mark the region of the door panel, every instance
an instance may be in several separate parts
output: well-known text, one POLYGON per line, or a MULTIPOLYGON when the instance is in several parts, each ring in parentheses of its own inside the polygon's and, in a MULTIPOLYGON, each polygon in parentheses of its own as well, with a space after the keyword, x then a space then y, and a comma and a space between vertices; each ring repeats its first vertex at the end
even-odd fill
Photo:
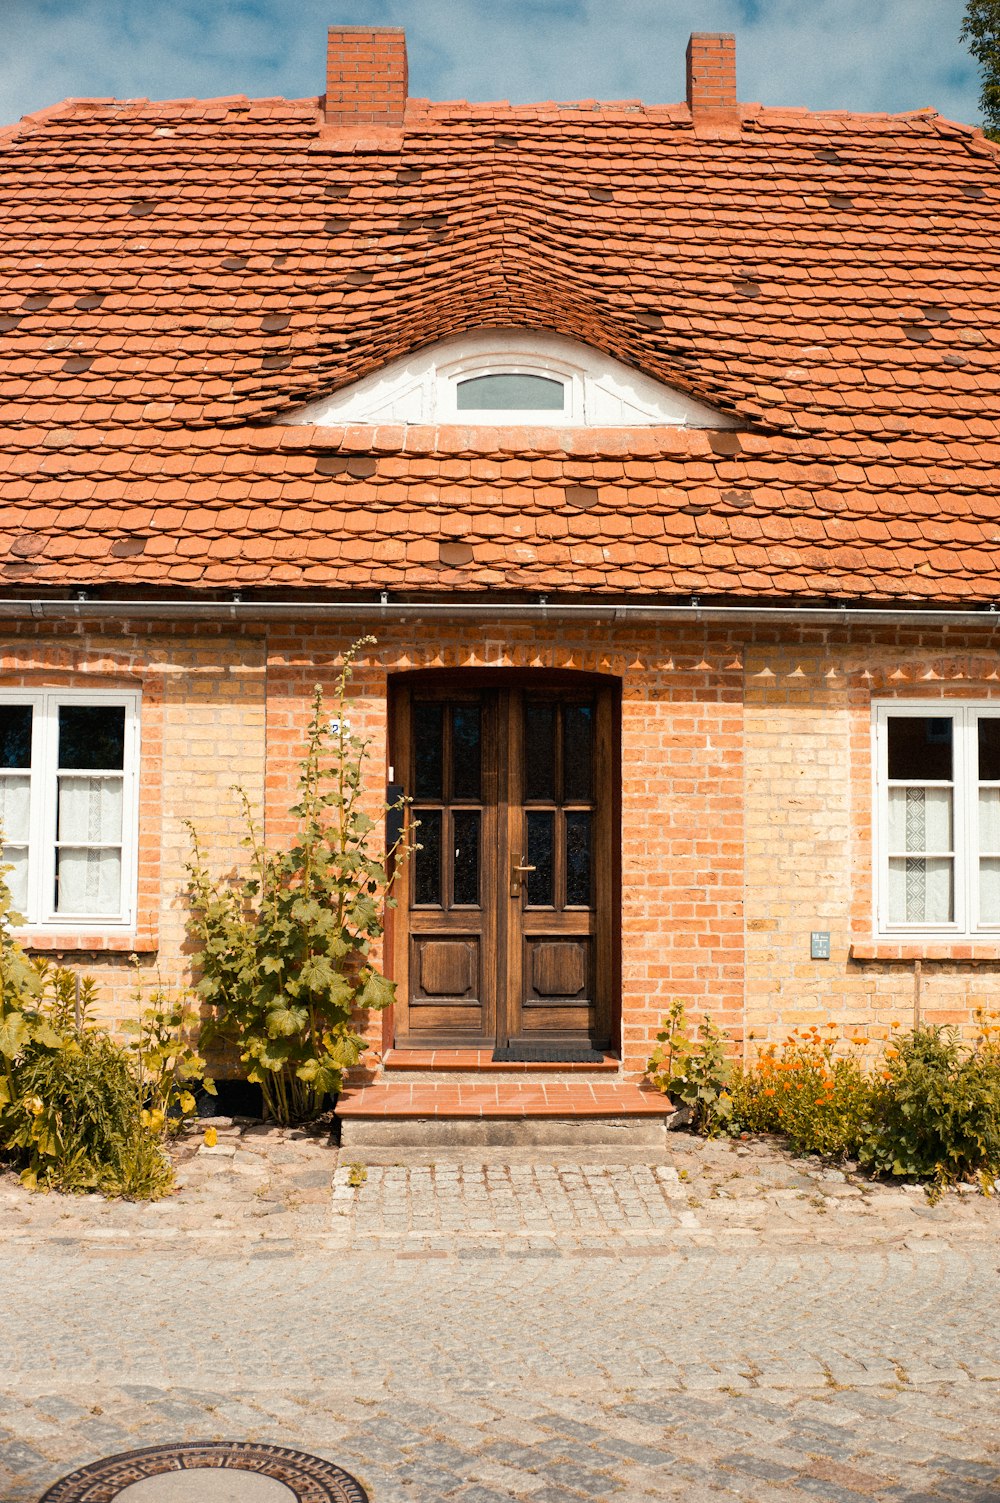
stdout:
POLYGON ((595 956, 598 908, 610 901, 610 884, 599 882, 595 868, 595 826, 609 811, 610 799, 595 799, 597 743, 604 730, 599 711, 601 696, 597 690, 523 689, 513 691, 509 724, 510 798, 512 933, 516 938, 508 980, 506 1018, 508 1037, 558 1037, 606 1045, 610 1034, 609 988, 601 993, 595 956))
POLYGON ((405 931, 397 948, 397 1045, 503 1044, 521 1037, 609 1044, 614 934, 612 697, 595 683, 531 685, 507 678, 473 684, 456 678, 401 684, 395 702, 395 767, 404 777, 419 847, 403 875, 399 897, 405 931))
POLYGON ((418 847, 405 872, 400 906, 406 913, 408 936, 402 973, 397 977, 403 1035, 415 1043, 490 1041, 495 1033, 497 983, 496 966, 497 920, 495 890, 497 827, 497 764, 490 743, 496 739, 496 704, 476 692, 462 692, 453 685, 406 691, 400 701, 396 742, 397 771, 403 774, 405 789, 411 798, 410 827, 418 847))

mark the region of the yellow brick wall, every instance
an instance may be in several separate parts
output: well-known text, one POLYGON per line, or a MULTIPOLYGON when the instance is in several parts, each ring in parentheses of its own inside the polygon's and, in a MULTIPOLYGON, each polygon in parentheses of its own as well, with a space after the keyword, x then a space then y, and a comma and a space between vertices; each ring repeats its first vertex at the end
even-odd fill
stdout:
MULTIPOLYGON (((938 631, 731 630, 694 626, 549 622, 521 626, 463 620, 378 625, 379 644, 361 662, 353 687, 352 720, 371 739, 371 801, 376 806, 387 774, 386 709, 388 675, 423 668, 559 668, 611 675, 622 686, 622 1032, 627 1073, 640 1075, 660 1018, 675 996, 712 1013, 736 1038, 775 1039, 800 1022, 835 1020, 847 1028, 913 1021, 914 957, 851 959, 851 945, 871 940, 870 717, 873 697, 982 698, 1000 694, 1000 658, 981 637, 938 631), (831 960, 809 959, 811 930, 830 930, 831 960)), ((186 629, 131 621, 72 627, 37 622, 8 629, 0 648, 0 682, 6 687, 92 683, 143 689, 142 850, 140 882, 149 936, 141 945, 143 974, 177 985, 189 979, 183 896, 187 817, 198 826, 213 870, 225 871, 241 859, 242 822, 230 787, 238 782, 266 812, 268 840, 283 840, 313 684, 331 690, 347 645, 366 630, 365 624, 186 629)), ((920 1003, 923 1019, 969 1025, 976 1005, 1000 1006, 1000 945, 921 960, 920 1003)), ((103 1015, 111 1021, 134 1010, 128 946, 116 951, 75 949, 65 956, 100 982, 103 1015)), ((371 1041, 381 1042, 382 1020, 370 1024, 371 1041)))

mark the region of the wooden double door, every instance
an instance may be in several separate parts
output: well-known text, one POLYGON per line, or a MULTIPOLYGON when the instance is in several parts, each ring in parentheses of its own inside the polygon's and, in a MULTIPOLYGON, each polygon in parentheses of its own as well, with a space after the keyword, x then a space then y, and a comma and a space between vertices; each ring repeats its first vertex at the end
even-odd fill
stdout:
POLYGON ((395 772, 412 802, 408 813, 419 847, 398 877, 394 953, 397 984, 396 1045, 401 1046, 502 1046, 520 1041, 609 1045, 611 1033, 617 869, 615 819, 614 701, 609 687, 579 675, 566 675, 575 682, 452 677, 405 681, 397 688, 393 707, 395 772))

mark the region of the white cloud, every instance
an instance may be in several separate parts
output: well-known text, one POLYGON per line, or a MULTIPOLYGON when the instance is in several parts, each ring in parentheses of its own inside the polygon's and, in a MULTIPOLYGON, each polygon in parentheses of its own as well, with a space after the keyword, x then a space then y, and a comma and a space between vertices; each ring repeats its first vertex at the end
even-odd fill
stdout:
POLYGON ((690 30, 737 32, 740 98, 772 104, 804 104, 813 108, 904 109, 932 105, 951 118, 978 119, 976 71, 958 37, 965 0, 490 0, 221 0, 3 0, 4 47, 0 65, 0 120, 10 120, 70 95, 177 97, 238 93, 304 96, 322 92, 325 27, 330 23, 401 25, 408 31, 412 93, 445 99, 639 98, 660 103, 684 96, 684 48, 690 30))

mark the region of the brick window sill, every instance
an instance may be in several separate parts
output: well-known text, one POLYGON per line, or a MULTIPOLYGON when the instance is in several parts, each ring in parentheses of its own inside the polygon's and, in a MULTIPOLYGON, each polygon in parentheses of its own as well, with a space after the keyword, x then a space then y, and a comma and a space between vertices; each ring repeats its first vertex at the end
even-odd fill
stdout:
POLYGON ((850 946, 849 957, 854 962, 902 962, 925 961, 974 963, 1000 961, 1000 939, 991 942, 951 941, 898 942, 886 940, 855 942, 850 946))
POLYGON ((106 932, 74 931, 64 932, 40 931, 15 931, 15 937, 29 953, 103 953, 146 954, 155 953, 158 948, 158 936, 150 931, 106 932))

